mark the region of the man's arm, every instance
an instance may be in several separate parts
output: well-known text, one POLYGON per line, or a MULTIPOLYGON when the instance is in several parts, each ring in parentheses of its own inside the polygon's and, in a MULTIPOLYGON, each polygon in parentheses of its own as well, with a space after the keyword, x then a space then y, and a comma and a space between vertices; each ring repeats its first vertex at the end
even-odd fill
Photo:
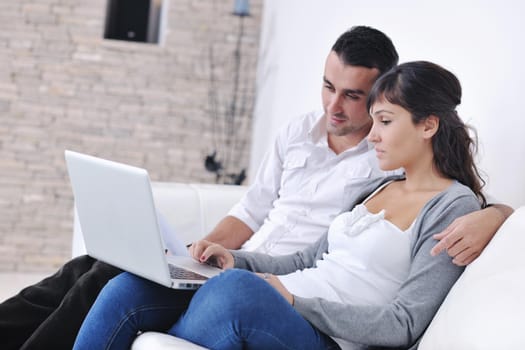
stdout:
POLYGON ((204 239, 219 244, 228 249, 239 249, 245 241, 246 242, 253 234, 252 229, 242 221, 235 217, 226 215, 204 239))
POLYGON ((254 233, 252 229, 241 220, 233 216, 228 215, 221 220, 207 236, 197 242, 192 243, 188 248, 191 256, 201 262, 202 255, 208 244, 211 242, 219 244, 223 247, 229 249, 239 249, 245 241, 247 241, 254 233))
POLYGON ((288 140, 288 132, 286 127, 280 130, 272 148, 266 152, 256 175, 255 179, 243 197, 230 211, 203 240, 217 243, 228 249, 238 249, 263 225, 265 220, 274 206, 274 202, 278 197, 278 193, 280 188, 282 171, 282 156, 288 140))
POLYGON ((499 228, 503 223, 514 211, 511 207, 501 204, 494 204, 482 210, 476 211, 458 218, 442 232, 433 236, 436 239, 440 241, 432 248, 431 253, 434 256, 445 250, 453 259, 453 263, 459 266, 464 266, 469 264, 477 258, 488 244, 499 228))

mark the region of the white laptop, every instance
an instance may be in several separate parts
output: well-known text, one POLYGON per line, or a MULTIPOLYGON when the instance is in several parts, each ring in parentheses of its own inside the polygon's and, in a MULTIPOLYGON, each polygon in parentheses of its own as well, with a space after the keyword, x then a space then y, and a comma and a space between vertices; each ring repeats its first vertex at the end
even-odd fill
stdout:
POLYGON ((190 257, 184 245, 179 242, 179 248, 174 254, 166 255, 162 239, 160 218, 155 207, 148 172, 143 169, 87 155, 66 150, 65 156, 80 224, 88 255, 127 271, 168 287, 178 289, 197 289, 209 278, 219 274, 222 270, 206 264, 202 264, 190 257))

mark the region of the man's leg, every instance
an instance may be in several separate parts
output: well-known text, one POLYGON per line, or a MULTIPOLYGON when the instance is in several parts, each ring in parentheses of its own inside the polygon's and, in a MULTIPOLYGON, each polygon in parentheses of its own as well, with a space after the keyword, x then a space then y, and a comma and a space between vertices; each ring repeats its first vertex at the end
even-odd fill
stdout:
POLYGON ((85 255, 67 262, 58 272, 36 284, 28 287, 24 289, 16 295, 0 304, 0 337, 3 349, 19 349, 21 346, 30 336, 55 310, 61 303, 64 297, 75 283, 84 273, 90 269, 96 260, 85 255))
POLYGON ((80 275, 76 274, 72 274, 67 278, 70 288, 62 294, 62 299, 54 309, 43 322, 39 325, 25 342, 21 348, 25 350, 38 349, 71 349, 79 329, 85 317, 98 295, 100 291, 108 281, 123 271, 100 261, 89 258, 87 258, 93 260, 91 266, 80 275))

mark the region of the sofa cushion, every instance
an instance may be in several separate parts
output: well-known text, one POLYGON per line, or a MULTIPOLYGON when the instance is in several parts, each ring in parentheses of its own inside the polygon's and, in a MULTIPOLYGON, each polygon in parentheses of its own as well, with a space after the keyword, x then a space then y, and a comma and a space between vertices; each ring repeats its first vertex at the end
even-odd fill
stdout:
POLYGON ((522 251, 525 247, 525 207, 521 207, 510 216, 486 248, 481 256, 468 266, 463 274, 450 291, 424 336, 419 346, 419 350, 435 350, 439 349, 460 350, 525 349, 525 337, 522 320, 525 314, 525 255, 522 251))
POLYGON ((170 349, 175 350, 205 350, 206 348, 197 345, 186 340, 169 335, 161 333, 155 332, 145 332, 136 338, 136 339, 132 345, 131 350, 166 350, 170 349))

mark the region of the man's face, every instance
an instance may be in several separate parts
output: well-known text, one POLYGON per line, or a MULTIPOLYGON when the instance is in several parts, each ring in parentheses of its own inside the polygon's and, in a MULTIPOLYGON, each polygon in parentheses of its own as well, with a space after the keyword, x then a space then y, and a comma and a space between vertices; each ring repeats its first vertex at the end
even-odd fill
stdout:
POLYGON ((332 51, 328 56, 326 62, 323 80, 322 99, 324 111, 326 116, 327 128, 328 133, 337 136, 355 136, 359 138, 364 138, 370 129, 372 122, 366 107, 366 103, 367 97, 373 84, 379 75, 379 70, 375 68, 368 68, 360 66, 344 65, 336 53, 332 51))

